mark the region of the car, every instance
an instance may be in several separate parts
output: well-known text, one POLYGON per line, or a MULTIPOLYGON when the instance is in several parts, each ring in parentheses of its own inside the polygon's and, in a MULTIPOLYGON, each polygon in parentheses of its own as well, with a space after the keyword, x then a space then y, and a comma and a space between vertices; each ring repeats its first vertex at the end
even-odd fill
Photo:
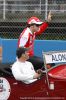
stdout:
MULTIPOLYGON (((8 67, 0 67, 3 69, 0 69, 0 84, 4 84, 3 85, 4 88, 5 86, 3 79, 8 80, 6 81, 10 84, 6 86, 10 87, 6 89, 5 94, 7 97, 7 90, 8 92, 9 96, 8 97, 9 99, 7 100, 19 100, 27 98, 26 99, 26 100, 30 100, 31 98, 34 99, 39 98, 39 100, 42 98, 46 99, 45 100, 49 98, 51 100, 51 99, 54 100, 51 98, 65 99, 66 97, 66 78, 64 79, 60 78, 60 80, 58 77, 54 77, 56 70, 57 72, 57 74, 59 70, 57 71, 58 67, 59 68, 61 72, 61 67, 63 68, 64 74, 65 76, 66 74, 64 70, 64 67, 66 70, 66 64, 59 64, 61 65, 56 65, 54 69, 51 65, 50 68, 49 70, 48 68, 48 81, 47 79, 46 71, 45 70, 41 78, 42 79, 40 79, 35 82, 30 84, 26 84, 20 81, 15 80, 15 79, 12 74, 11 69, 11 65, 10 68, 8 64, 8 67), (49 79, 49 86, 48 84, 47 80, 48 82, 49 79)), ((3 91, 0 91, 1 94, 3 91)), ((3 66, 2 63, 1 66, 3 66)))

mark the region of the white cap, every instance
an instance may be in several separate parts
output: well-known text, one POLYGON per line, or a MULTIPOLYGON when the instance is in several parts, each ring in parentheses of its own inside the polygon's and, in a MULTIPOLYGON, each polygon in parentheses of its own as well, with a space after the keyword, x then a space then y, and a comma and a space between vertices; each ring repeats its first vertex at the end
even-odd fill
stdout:
POLYGON ((32 17, 28 19, 27 23, 30 24, 36 24, 41 25, 43 22, 39 20, 40 19, 36 17, 32 17))

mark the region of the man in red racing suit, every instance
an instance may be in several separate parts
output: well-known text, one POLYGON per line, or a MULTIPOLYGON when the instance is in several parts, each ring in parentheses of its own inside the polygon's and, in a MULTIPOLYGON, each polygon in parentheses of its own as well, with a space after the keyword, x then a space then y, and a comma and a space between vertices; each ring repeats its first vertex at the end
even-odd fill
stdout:
POLYGON ((41 34, 45 31, 48 26, 48 22, 52 21, 51 20, 51 13, 49 12, 47 21, 45 22, 40 21, 37 17, 30 17, 32 18, 28 19, 27 24, 27 28, 24 29, 22 33, 21 33, 19 38, 18 41, 18 47, 24 46, 23 47, 29 48, 29 52, 28 52, 30 57, 29 60, 34 66, 35 70, 39 69, 40 68, 44 65, 43 60, 41 58, 34 55, 34 42, 36 35, 40 35, 41 34))

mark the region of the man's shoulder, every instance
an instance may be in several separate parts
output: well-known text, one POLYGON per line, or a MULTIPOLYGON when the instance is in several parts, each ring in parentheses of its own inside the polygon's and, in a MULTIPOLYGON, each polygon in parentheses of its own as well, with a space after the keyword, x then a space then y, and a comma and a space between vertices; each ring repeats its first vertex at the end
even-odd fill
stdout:
POLYGON ((32 63, 28 61, 26 61, 27 64, 31 64, 32 66, 32 63))
POLYGON ((26 28, 22 31, 22 34, 29 33, 30 31, 30 29, 28 27, 26 28))
POLYGON ((26 28, 22 31, 21 36, 26 37, 28 37, 30 32, 28 28, 26 28))
POLYGON ((12 65, 12 67, 17 65, 18 63, 18 61, 15 61, 12 65))

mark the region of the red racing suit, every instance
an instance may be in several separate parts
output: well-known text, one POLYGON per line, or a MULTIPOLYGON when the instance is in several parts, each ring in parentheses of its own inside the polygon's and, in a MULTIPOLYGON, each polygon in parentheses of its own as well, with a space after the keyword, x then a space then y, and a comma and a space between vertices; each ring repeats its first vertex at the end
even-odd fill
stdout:
POLYGON ((24 29, 22 33, 21 33, 19 38, 18 41, 18 47, 19 47, 23 46, 27 48, 30 47, 32 48, 27 52, 29 52, 29 56, 34 56, 34 44, 35 36, 40 34, 45 31, 48 26, 48 24, 49 23, 45 22, 39 27, 39 31, 37 32, 32 33, 30 30, 30 28, 28 28, 28 27, 24 29))

